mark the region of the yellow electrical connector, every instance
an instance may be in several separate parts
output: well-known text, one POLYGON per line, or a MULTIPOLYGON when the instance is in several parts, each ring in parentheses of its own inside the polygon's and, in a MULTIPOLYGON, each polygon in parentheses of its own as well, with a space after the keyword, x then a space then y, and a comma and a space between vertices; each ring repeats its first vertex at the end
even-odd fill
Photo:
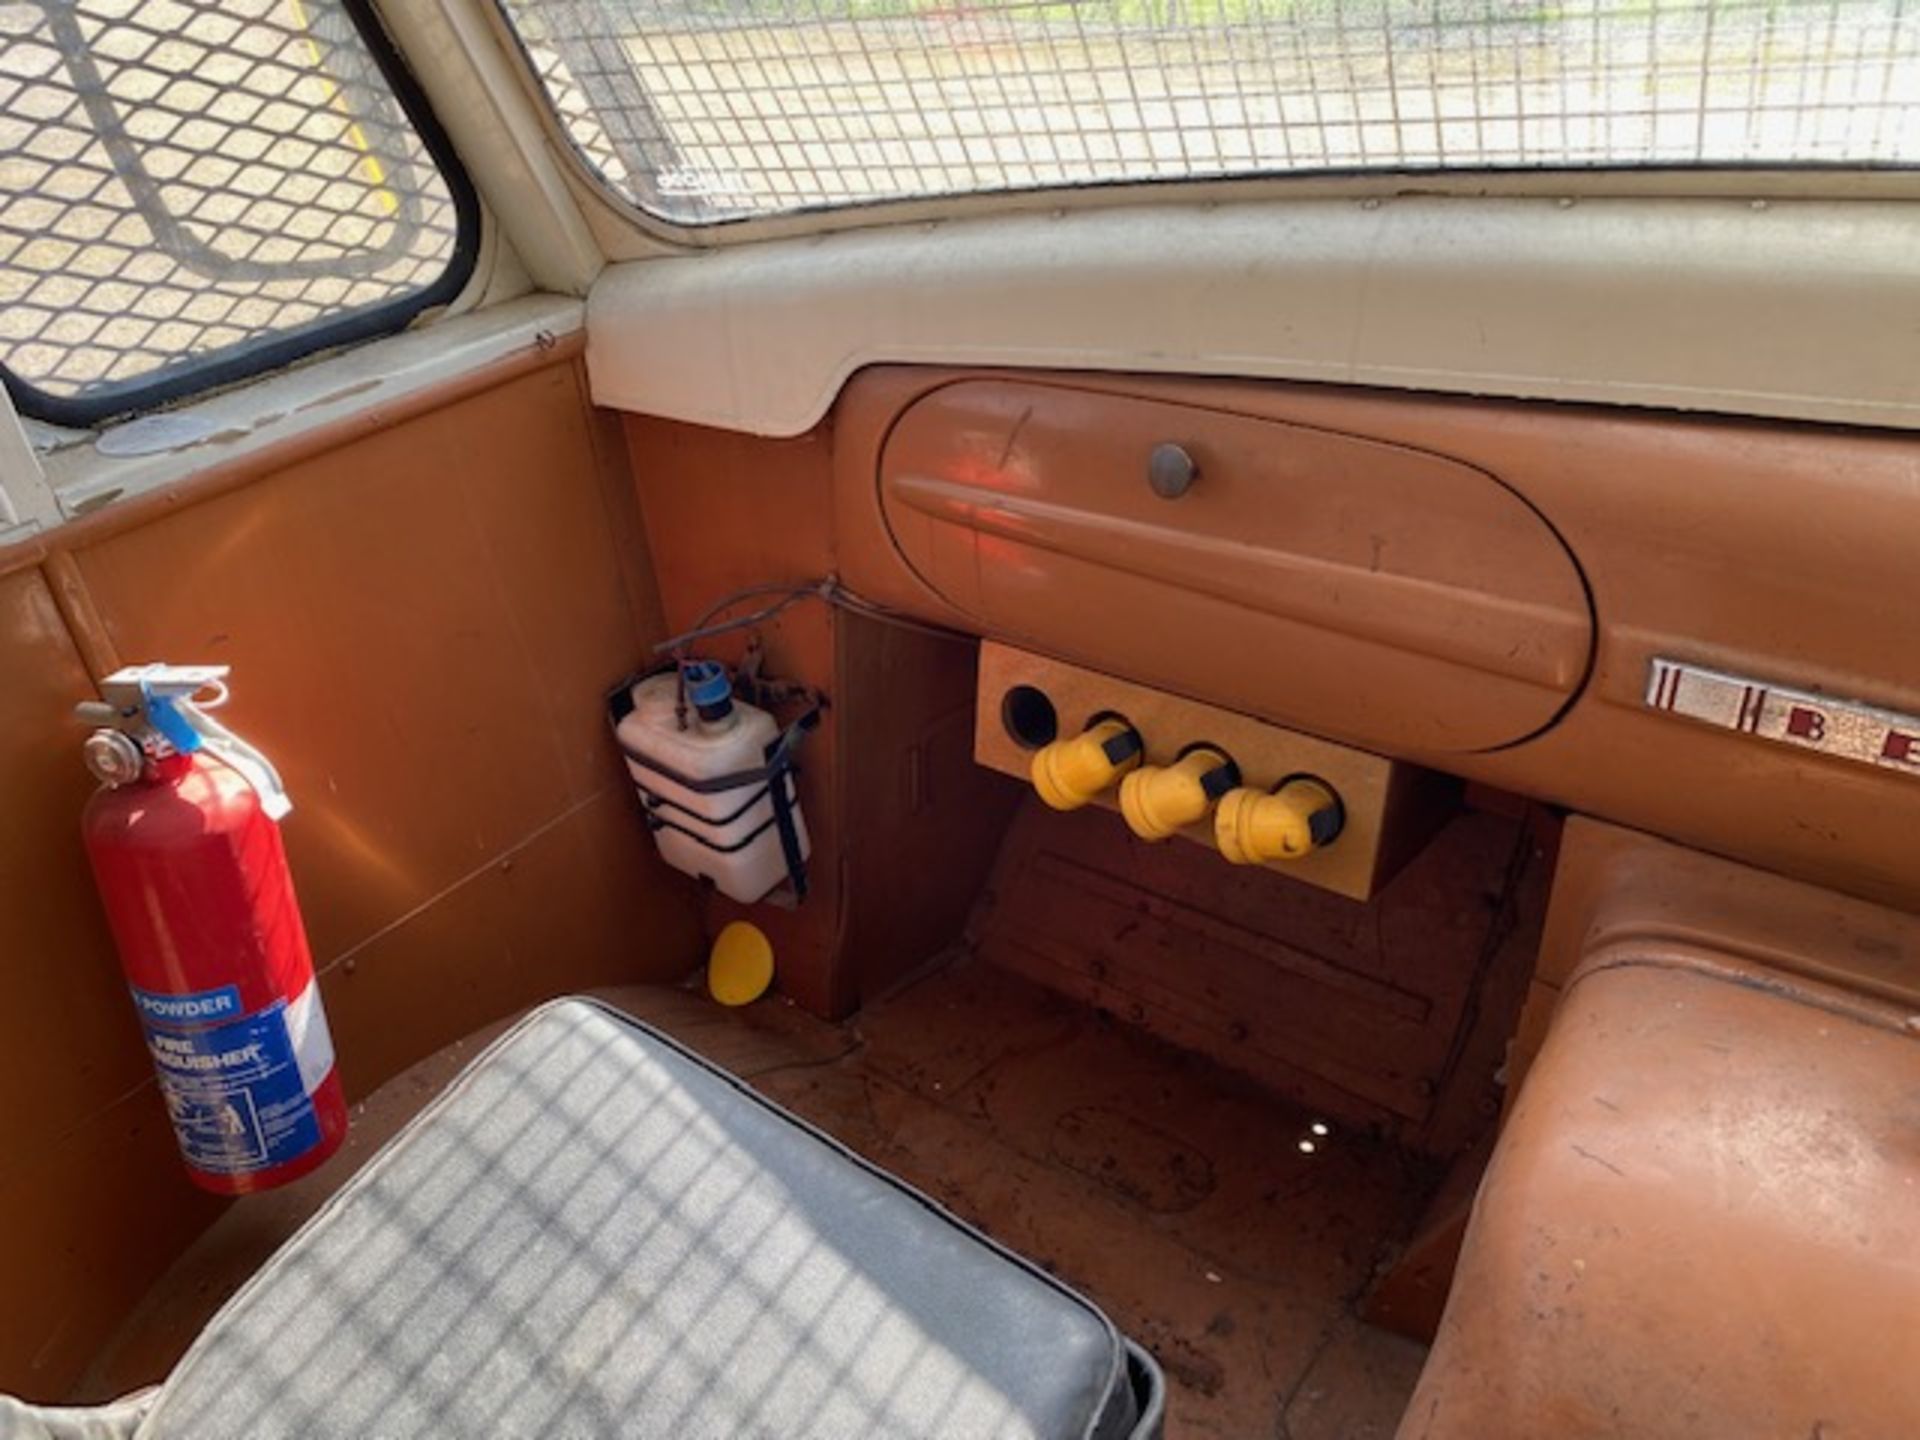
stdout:
POLYGON ((1239 785, 1239 773, 1231 758, 1217 748, 1202 745, 1193 747, 1168 767, 1142 767, 1124 777, 1119 794, 1120 809, 1131 831, 1144 840, 1159 841, 1204 818, 1220 795, 1239 785))
POLYGON ((1344 825, 1344 811, 1336 791, 1321 781, 1307 775, 1287 779, 1270 794, 1248 787, 1232 790, 1222 798, 1215 814, 1215 840, 1220 853, 1232 864, 1253 864, 1297 860, 1335 841, 1344 825))
POLYGON ((1082 807, 1140 763, 1144 747, 1138 732, 1122 719, 1106 717, 1088 726, 1080 735, 1048 744, 1034 754, 1030 770, 1032 782, 1041 799, 1054 810, 1067 811, 1082 807))

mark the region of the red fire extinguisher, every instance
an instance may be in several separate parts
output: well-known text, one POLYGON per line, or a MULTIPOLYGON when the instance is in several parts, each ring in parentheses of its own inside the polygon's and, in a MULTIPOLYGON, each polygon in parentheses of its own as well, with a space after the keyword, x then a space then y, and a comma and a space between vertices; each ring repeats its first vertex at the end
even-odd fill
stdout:
POLYGON ((347 1130, 347 1113, 324 1011, 277 821, 291 808, 276 772, 263 756, 205 713, 225 701, 227 666, 124 668, 100 683, 104 702, 79 706, 82 717, 105 724, 86 740, 86 761, 103 786, 89 801, 82 821, 85 843, 183 1158, 192 1180, 205 1189, 232 1196, 271 1188, 313 1170, 339 1147, 347 1130))

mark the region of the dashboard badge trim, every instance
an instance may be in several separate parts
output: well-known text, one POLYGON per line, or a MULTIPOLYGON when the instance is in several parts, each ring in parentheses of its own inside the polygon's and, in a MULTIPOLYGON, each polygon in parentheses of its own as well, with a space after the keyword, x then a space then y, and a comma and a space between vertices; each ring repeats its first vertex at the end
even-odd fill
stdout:
POLYGON ((1651 661, 1644 703, 1650 708, 1759 738, 1858 763, 1920 775, 1920 717, 1819 693, 1792 688, 1657 656, 1651 661))

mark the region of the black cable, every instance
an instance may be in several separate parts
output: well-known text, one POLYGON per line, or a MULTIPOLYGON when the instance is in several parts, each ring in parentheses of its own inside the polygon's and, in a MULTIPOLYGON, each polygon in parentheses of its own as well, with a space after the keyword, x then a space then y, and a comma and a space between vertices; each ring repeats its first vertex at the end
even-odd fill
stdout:
POLYGON ((915 620, 847 591, 832 574, 814 582, 769 582, 734 591, 708 607, 688 630, 670 637, 653 646, 655 655, 671 653, 678 660, 684 660, 686 648, 697 642, 761 624, 803 600, 816 599, 881 622, 894 624, 944 638, 955 638, 961 633, 915 620), (781 599, 741 616, 717 622, 714 618, 745 601, 768 595, 779 595, 781 599))

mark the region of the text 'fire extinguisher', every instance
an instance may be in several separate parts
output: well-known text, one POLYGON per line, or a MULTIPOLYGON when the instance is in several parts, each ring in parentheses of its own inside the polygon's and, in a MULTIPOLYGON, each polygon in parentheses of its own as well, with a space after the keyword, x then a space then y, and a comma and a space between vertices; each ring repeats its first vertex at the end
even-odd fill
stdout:
POLYGON ((196 1183, 219 1194, 243 1194, 285 1183, 315 1168, 338 1148, 347 1130, 347 1112, 322 1003, 277 821, 292 808, 277 773, 265 757, 206 713, 225 702, 227 667, 154 665, 127 667, 101 681, 103 700, 78 706, 80 716, 101 726, 85 741, 86 764, 103 786, 89 801, 82 821, 85 844, 187 1170, 196 1183))

